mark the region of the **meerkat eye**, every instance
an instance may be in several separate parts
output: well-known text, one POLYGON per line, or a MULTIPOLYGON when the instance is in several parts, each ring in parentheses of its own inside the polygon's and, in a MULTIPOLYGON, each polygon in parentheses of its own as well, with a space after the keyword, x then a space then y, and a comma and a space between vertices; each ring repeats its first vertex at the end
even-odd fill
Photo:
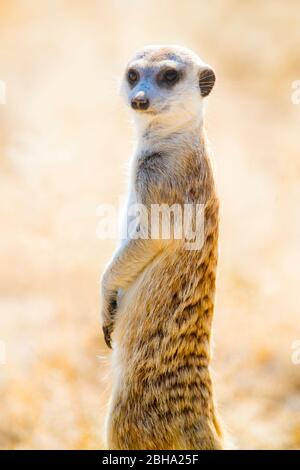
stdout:
POLYGON ((160 86, 163 86, 170 87, 176 84, 180 78, 180 73, 176 70, 172 68, 170 68, 159 73, 157 77, 157 81, 160 86))
POLYGON ((169 69, 164 73, 163 77, 166 82, 171 84, 178 80, 178 72, 174 69, 169 69))
POLYGON ((139 78, 139 75, 137 71, 133 69, 130 69, 127 74, 127 78, 130 85, 134 85, 138 82, 139 78))

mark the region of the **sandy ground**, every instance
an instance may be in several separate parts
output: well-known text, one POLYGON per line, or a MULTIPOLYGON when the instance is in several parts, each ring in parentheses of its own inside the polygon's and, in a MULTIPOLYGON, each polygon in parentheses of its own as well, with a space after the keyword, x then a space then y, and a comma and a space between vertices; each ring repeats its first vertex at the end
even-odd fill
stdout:
POLYGON ((112 253, 114 242, 97 239, 97 206, 103 203, 116 203, 126 187, 126 163, 133 146, 133 134, 127 113, 118 94, 118 81, 128 56, 138 47, 151 43, 175 43, 190 46, 217 69, 217 84, 209 102, 206 123, 214 155, 214 167, 221 204, 221 232, 213 364, 216 394, 221 415, 231 440, 237 448, 300 448, 300 366, 292 362, 293 342, 300 339, 299 288, 300 262, 299 182, 300 170, 300 107, 291 102, 292 81, 299 79, 300 2, 255 1, 121 1, 0 1, 0 79, 6 82, 7 105, 0 105, 0 345, 7 352, 0 365, 0 449, 99 448, 103 447, 103 423, 110 386, 109 357, 99 329, 98 281, 104 264, 112 253))

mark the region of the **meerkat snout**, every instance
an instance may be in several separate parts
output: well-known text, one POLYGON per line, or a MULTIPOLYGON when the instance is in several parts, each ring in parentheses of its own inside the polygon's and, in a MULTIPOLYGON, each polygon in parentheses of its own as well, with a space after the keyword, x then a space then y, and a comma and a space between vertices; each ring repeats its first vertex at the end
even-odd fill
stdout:
POLYGON ((184 112, 187 117, 201 116, 203 99, 210 94, 215 82, 215 75, 211 67, 204 63, 198 56, 188 49, 177 46, 147 46, 136 53, 127 66, 123 83, 122 89, 129 106, 140 115, 145 115, 151 118, 160 114, 175 117, 180 112, 184 112))
POLYGON ((147 110, 149 107, 150 102, 149 100, 143 91, 139 91, 131 100, 131 107, 135 110, 147 110))

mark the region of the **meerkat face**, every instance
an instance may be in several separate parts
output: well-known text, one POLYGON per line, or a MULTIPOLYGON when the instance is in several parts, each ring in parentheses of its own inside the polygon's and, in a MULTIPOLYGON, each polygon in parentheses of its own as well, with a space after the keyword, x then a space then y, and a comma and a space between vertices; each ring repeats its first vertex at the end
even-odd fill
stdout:
POLYGON ((190 50, 177 46, 149 46, 137 52, 133 58, 128 63, 122 85, 122 90, 128 104, 138 119, 144 119, 148 120, 172 116, 173 120, 182 115, 187 117, 202 116, 203 100, 211 91, 215 82, 215 75, 211 67, 203 63, 199 57, 190 50))

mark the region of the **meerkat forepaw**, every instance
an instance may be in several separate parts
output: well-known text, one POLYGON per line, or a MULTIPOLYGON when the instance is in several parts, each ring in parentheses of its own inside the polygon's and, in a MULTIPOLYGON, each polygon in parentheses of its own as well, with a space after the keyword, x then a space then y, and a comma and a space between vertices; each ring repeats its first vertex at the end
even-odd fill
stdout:
POLYGON ((104 326, 103 325, 102 329, 104 337, 105 342, 107 346, 111 349, 112 349, 111 338, 112 331, 113 329, 113 325, 111 324, 108 325, 104 326))
POLYGON ((111 349, 112 349, 111 340, 114 324, 114 318, 116 310, 117 305, 115 300, 113 299, 109 299, 108 301, 104 303, 102 311, 102 329, 106 345, 111 349))
POLYGON ((110 349, 112 349, 111 340, 111 336, 113 331, 114 323, 114 319, 117 308, 117 290, 107 290, 105 283, 105 277, 102 281, 102 303, 101 320, 103 333, 105 342, 110 349))

